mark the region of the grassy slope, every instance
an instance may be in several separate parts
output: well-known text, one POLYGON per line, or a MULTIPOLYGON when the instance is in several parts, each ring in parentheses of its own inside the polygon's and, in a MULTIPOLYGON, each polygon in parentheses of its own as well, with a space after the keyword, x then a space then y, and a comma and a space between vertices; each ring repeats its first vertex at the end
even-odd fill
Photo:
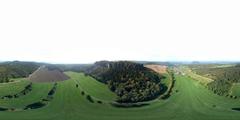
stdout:
MULTIPOLYGON (((90 78, 86 78, 81 74, 71 72, 67 73, 73 78, 70 80, 61 82, 58 84, 56 93, 53 100, 49 105, 45 107, 40 109, 24 111, 14 112, 0 112, 0 119, 17 120, 54 120, 52 119, 61 120, 80 120, 78 119, 85 120, 144 120, 148 119, 155 120, 163 119, 194 120, 215 120, 238 120, 240 117, 240 112, 233 111, 229 108, 236 107, 240 107, 240 101, 218 96, 212 93, 206 89, 201 85, 195 81, 190 78, 183 76, 176 76, 176 84, 174 89, 180 90, 178 93, 174 93, 169 99, 165 100, 159 100, 159 102, 155 102, 148 106, 143 107, 139 108, 115 108, 107 104, 92 103, 86 100, 86 96, 82 96, 80 88, 76 88, 76 81, 80 83, 82 87, 83 86, 88 85, 88 90, 84 90, 93 94, 98 98, 108 98, 108 100, 114 99, 114 95, 103 94, 101 90, 104 90, 104 92, 111 94, 105 87, 93 81, 87 82, 90 78), (213 107, 214 104, 217 107, 213 107)), ((41 92, 41 87, 37 89, 41 92)))
POLYGON ((236 83, 232 85, 231 91, 231 95, 236 96, 240 96, 240 83, 236 83))
POLYGON ((193 72, 192 70, 185 66, 181 66, 183 67, 178 68, 185 73, 185 74, 189 76, 193 79, 197 80, 201 80, 199 82, 204 85, 206 85, 214 80, 211 79, 200 75, 199 75, 193 72))
POLYGON ((104 84, 101 83, 97 81, 91 77, 86 76, 85 77, 83 73, 79 73, 69 72, 68 75, 72 77, 71 78, 77 83, 75 84, 79 84, 79 88, 80 90, 85 92, 87 94, 91 95, 91 96, 96 98, 99 99, 107 101, 112 101, 117 97, 114 93, 109 91, 108 87, 104 84))
POLYGON ((161 74, 166 78, 162 79, 161 78, 161 83, 165 84, 167 87, 169 85, 171 81, 170 80, 169 81, 170 77, 168 73, 163 73, 165 74, 161 74))
POLYGON ((34 83, 32 86, 32 91, 31 91, 25 95, 18 97, 20 98, 4 99, 0 99, 0 106, 4 107, 17 108, 24 108, 24 106, 25 106, 38 101, 43 98, 46 97, 51 88, 52 88, 53 84, 45 83, 34 83))
POLYGON ((5 83, 1 83, 0 86, 0 92, 1 90, 0 95, 0 97, 7 95, 19 93, 17 92, 24 90, 25 86, 27 86, 30 82, 24 79, 20 78, 21 79, 14 79, 14 82, 5 83))
MULTIPOLYGON (((201 73, 203 69, 204 71, 202 75, 195 74, 196 73, 192 71, 187 67, 180 67, 185 69, 181 69, 186 71, 187 70, 188 70, 190 74, 187 74, 192 77, 191 73, 192 74, 194 74, 201 77, 196 78, 198 77, 195 78, 198 80, 202 81, 202 82, 206 81, 206 78, 211 80, 211 78, 215 78, 215 76, 212 76, 209 74, 206 73, 208 73, 209 70, 207 69, 212 68, 226 68, 233 67, 236 65, 234 64, 227 64, 221 65, 214 64, 210 65, 201 65, 191 66, 191 68, 196 70, 201 69, 200 72, 201 70, 200 74, 201 73), (207 74, 207 76, 205 75, 207 74)), ((232 85, 228 92, 229 95, 236 96, 240 96, 240 83, 232 83, 232 85)), ((220 74, 224 74, 223 71, 220 71, 220 74)), ((235 74, 237 74, 236 72, 235 74)), ((207 82, 206 83, 207 85, 207 82)))

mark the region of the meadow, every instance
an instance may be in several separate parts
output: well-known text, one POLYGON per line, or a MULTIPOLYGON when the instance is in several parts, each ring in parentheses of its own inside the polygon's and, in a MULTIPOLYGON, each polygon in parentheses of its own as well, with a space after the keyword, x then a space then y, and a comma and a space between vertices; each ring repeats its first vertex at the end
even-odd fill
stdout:
POLYGON ((240 96, 240 84, 239 83, 235 83, 234 85, 233 83, 231 90, 230 91, 233 96, 240 96))
MULTIPOLYGON (((238 120, 240 117, 240 111, 232 110, 232 108, 240 108, 240 99, 231 99, 221 96, 215 94, 197 81, 185 75, 175 75, 176 81, 170 97, 166 99, 158 99, 151 102, 151 100, 147 106, 128 108, 121 108, 112 106, 110 103, 116 99, 116 95, 108 89, 106 85, 99 82, 92 78, 81 73, 71 72, 65 72, 71 79, 69 80, 58 82, 56 87, 56 91, 47 105, 36 109, 31 109, 21 110, 25 106, 38 101, 46 97, 54 84, 52 83, 32 83, 32 90, 27 94, 17 98, 5 99, 0 99, 0 108, 10 108, 5 111, 0 111, 0 119, 5 120, 54 120, 52 119, 61 120, 103 120, 149 120, 147 119, 156 120, 162 119, 181 120, 238 120), (90 96, 90 100, 87 96, 90 96)), ((19 79, 15 83, 0 84, 1 96, 8 94, 15 94, 22 90, 27 85, 23 79, 19 79), (14 84, 16 89, 9 92, 9 87, 14 84)))

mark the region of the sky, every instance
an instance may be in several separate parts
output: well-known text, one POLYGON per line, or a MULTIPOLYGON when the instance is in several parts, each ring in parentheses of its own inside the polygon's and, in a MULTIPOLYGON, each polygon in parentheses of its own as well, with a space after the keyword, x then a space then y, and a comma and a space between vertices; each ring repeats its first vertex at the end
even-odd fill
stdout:
POLYGON ((240 61, 240 0, 226 0, 165 0, 161 1, 157 0, 84 0, 82 1, 62 0, 3 0, 0 3, 0 61, 18 60, 25 61, 32 61, 56 63, 90 63, 100 60, 134 60, 157 61, 240 61))

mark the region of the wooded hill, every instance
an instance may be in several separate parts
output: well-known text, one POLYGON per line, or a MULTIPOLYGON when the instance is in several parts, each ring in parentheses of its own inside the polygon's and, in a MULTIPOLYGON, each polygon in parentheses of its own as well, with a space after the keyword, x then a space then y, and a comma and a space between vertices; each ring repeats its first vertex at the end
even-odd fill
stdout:
POLYGON ((194 71, 198 74, 208 77, 212 79, 214 79, 214 81, 208 84, 209 89, 213 91, 217 94, 220 95, 228 95, 228 93, 233 83, 240 83, 240 65, 236 65, 236 66, 229 67, 211 68, 205 68, 195 69, 194 71))
POLYGON ((24 62, 15 61, 11 62, 6 62, 0 63, 0 83, 3 82, 9 82, 10 77, 11 78, 15 78, 26 77, 30 74, 34 72, 41 64, 40 63, 30 62, 24 62))
POLYGON ((97 62, 91 67, 85 71, 86 74, 91 76, 103 83, 107 84, 110 90, 116 93, 119 97, 117 101, 117 102, 124 103, 131 103, 150 100, 155 98, 160 94, 162 89, 161 86, 160 82, 161 78, 158 74, 153 71, 149 69, 144 67, 143 64, 133 63, 135 62, 123 61, 112 62, 106 61, 99 61, 101 62, 97 62))
POLYGON ((0 83, 5 82, 10 82, 8 81, 12 78, 16 78, 27 77, 41 66, 43 65, 47 67, 50 70, 56 70, 56 69, 63 72, 67 71, 82 72, 86 70, 91 65, 87 64, 53 64, 43 63, 33 62, 15 61, 10 61, 6 62, 1 62, 0 65, 0 83))

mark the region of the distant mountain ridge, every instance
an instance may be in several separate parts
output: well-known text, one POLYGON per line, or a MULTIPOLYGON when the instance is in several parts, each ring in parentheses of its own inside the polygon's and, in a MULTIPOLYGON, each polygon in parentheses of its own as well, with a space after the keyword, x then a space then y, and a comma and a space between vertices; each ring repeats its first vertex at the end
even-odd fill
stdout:
POLYGON ((9 82, 9 79, 12 78, 26 77, 35 71, 41 64, 42 63, 28 62, 22 62, 18 61, 15 61, 11 62, 4 62, 0 63, 0 82, 9 82))

